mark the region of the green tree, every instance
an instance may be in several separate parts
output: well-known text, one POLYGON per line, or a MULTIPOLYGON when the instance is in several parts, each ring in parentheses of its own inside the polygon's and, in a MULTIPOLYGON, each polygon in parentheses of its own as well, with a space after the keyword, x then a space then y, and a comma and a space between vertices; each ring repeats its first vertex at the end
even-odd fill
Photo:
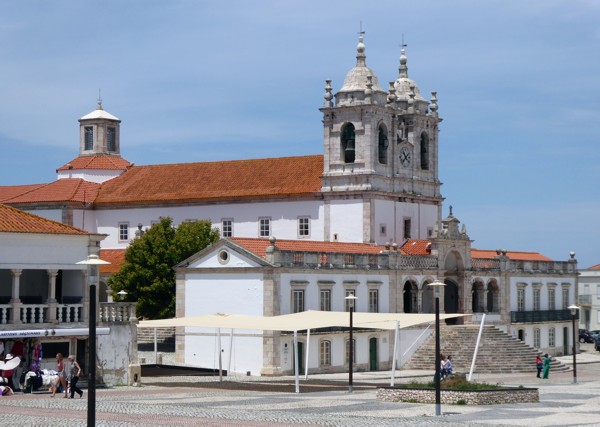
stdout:
POLYGON ((144 232, 142 236, 135 238, 125 252, 125 260, 119 272, 107 281, 114 293, 123 290, 128 293, 126 300, 137 301, 137 316, 152 319, 170 318, 175 316, 175 274, 173 267, 180 262, 215 242, 219 239, 219 231, 211 226, 211 221, 185 221, 175 228, 170 217, 162 217, 159 222, 144 232))

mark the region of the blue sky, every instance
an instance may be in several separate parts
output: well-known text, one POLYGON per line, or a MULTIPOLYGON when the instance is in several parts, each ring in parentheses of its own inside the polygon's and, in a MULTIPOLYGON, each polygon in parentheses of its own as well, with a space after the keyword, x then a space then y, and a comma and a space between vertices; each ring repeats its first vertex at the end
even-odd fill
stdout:
POLYGON ((449 205, 467 229, 475 248, 538 251, 556 260, 566 260, 573 249, 581 269, 600 262, 600 227, 596 226, 600 203, 597 172, 600 154, 600 2, 539 0, 465 1, 231 1, 15 1, 0 0, 0 186, 47 182, 55 180, 55 170, 78 155, 78 119, 94 109, 100 88, 105 109, 121 119, 122 156, 138 165, 300 155, 323 152, 321 113, 325 78, 332 78, 334 91, 339 90, 346 72, 355 65, 355 48, 361 21, 367 49, 367 65, 375 71, 383 87, 397 76, 402 34, 407 44, 409 74, 428 100, 433 89, 438 93, 440 117, 440 174, 447 215, 449 205))

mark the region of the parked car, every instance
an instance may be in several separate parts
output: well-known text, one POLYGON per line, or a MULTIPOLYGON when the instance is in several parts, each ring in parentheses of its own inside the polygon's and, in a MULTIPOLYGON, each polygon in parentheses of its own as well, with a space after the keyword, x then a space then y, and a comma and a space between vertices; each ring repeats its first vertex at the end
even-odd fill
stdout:
POLYGON ((599 336, 600 338, 600 330, 590 330, 589 333, 592 338, 595 341, 599 336))
POLYGON ((594 350, 600 351, 600 336, 597 337, 599 338, 596 338, 594 348, 596 349, 594 350))
POLYGON ((588 330, 584 329, 579 329, 579 342, 581 343, 585 342, 586 343, 594 343, 595 341, 590 334, 590 332, 588 330))

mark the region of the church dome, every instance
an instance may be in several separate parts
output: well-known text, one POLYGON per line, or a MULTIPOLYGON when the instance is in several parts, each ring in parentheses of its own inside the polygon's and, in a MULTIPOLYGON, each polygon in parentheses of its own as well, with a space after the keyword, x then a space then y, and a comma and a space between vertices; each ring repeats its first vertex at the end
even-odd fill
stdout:
POLYGON ((363 42, 363 35, 361 34, 359 38, 359 42, 357 46, 357 62, 355 67, 350 70, 347 74, 340 92, 351 92, 360 91, 364 92, 367 88, 368 76, 371 76, 372 86, 371 90, 381 92, 382 90, 378 83, 378 79, 374 72, 369 68, 366 65, 365 45, 363 42))
POLYGON ((415 96, 415 100, 424 101, 426 100, 421 96, 419 87, 414 80, 408 78, 407 58, 406 56, 404 46, 401 52, 400 60, 399 75, 397 79, 394 83, 394 88, 396 92, 396 99, 399 101, 407 101, 410 99, 410 95, 412 91, 411 86, 414 87, 415 96))

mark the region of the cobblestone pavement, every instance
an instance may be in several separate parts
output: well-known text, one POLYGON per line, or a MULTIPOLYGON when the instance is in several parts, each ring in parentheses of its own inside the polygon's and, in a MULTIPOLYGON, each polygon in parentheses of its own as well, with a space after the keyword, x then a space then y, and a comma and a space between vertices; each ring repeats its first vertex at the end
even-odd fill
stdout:
MULTIPOLYGON (((412 426, 416 425, 431 426, 585 426, 600 425, 600 354, 582 354, 577 365, 578 384, 573 384, 573 371, 551 374, 548 380, 537 379, 533 368, 531 374, 489 375, 477 374, 475 380, 514 386, 534 386, 540 388, 540 403, 528 404, 478 406, 442 405, 442 416, 434 417, 434 405, 410 403, 385 403, 375 400, 375 390, 356 390, 350 394, 344 389, 300 394, 217 389, 196 387, 198 382, 219 381, 213 377, 165 377, 143 378, 143 387, 118 387, 97 390, 96 416, 97 426, 297 426, 412 426)), ((0 426, 76 426, 87 425, 87 394, 81 399, 50 398, 48 393, 20 394, 9 397, 0 397, 0 426)), ((381 372, 355 373, 355 382, 381 383, 389 380, 389 373, 381 372)), ((432 372, 416 371, 399 371, 396 384, 404 383, 416 378, 430 379, 432 372)), ((347 374, 313 375, 308 381, 319 379, 336 380, 343 384, 347 381, 347 374)), ((239 382, 258 379, 240 376, 224 379, 239 382)), ((293 378, 286 377, 277 379, 293 382, 293 378)), ((561 358, 566 364, 570 358, 561 358)))

